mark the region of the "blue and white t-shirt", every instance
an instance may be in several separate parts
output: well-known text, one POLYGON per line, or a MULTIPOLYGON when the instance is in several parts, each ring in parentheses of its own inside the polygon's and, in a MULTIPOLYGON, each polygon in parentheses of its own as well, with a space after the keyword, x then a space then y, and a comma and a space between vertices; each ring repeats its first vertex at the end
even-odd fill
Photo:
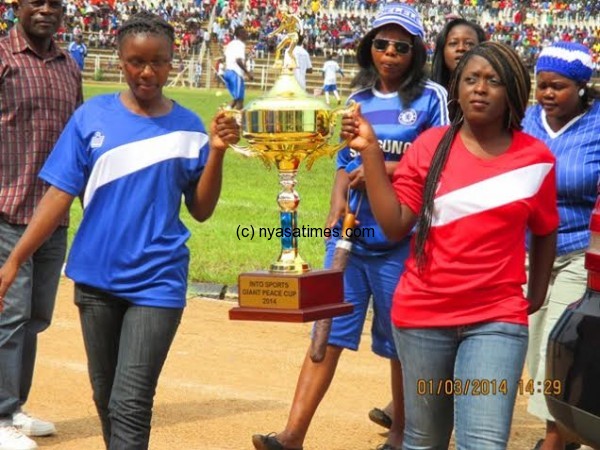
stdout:
POLYGON ((225 69, 230 70, 234 72, 240 77, 244 78, 244 73, 237 61, 241 60, 245 62, 245 50, 246 48, 244 42, 238 39, 234 39, 226 46, 224 51, 225 59, 225 69))
POLYGON ((143 117, 130 112, 122 103, 118 93, 91 98, 76 111, 67 125, 40 173, 40 177, 60 190, 81 198, 84 209, 83 218, 73 242, 65 273, 76 282, 100 289, 138 305, 177 308, 185 306, 189 253, 185 244, 190 234, 179 217, 182 195, 191 203, 197 183, 208 158, 208 138, 203 124, 197 115, 175 103, 168 114, 158 117, 143 117))
POLYGON ((73 41, 68 45, 68 50, 70 54, 77 63, 80 69, 83 70, 84 68, 85 57, 87 56, 87 46, 83 42, 79 43, 73 41))
POLYGON ((600 173, 600 101, 595 101, 591 108, 583 114, 574 118, 559 131, 554 132, 547 123, 545 113, 539 104, 527 109, 522 125, 525 132, 543 141, 550 149, 556 158, 557 197, 560 220, 557 239, 557 256, 588 248, 589 242, 589 222, 596 198, 600 173))
MULTIPOLYGON (((384 94, 373 88, 367 88, 353 93, 348 100, 353 100, 360 104, 363 116, 368 120, 373 127, 386 161, 399 161, 418 135, 427 129, 448 124, 447 95, 446 90, 440 85, 431 81, 427 81, 422 95, 411 103, 407 108, 403 107, 397 93, 384 94)), ((389 250, 399 244, 388 241, 373 216, 366 193, 354 190, 350 192, 349 206, 354 213, 359 203, 359 198, 364 195, 357 217, 361 228, 373 228, 374 236, 369 237, 366 232, 363 237, 354 237, 353 252, 371 254, 389 250)), ((363 163, 359 153, 349 148, 345 148, 338 153, 337 162, 338 169, 345 169, 349 174, 363 163)))
POLYGON ((341 73, 341 69, 339 65, 335 60, 329 60, 324 63, 322 70, 324 74, 324 85, 336 85, 337 79, 337 72, 341 73))

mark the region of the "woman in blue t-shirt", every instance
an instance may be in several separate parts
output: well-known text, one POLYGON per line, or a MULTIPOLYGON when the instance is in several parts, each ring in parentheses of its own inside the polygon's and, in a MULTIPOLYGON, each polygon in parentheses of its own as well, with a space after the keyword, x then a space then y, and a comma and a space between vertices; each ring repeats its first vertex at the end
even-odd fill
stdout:
MULTIPOLYGON (((582 297, 586 289, 587 273, 584 267, 584 254, 590 239, 589 222, 597 195, 597 187, 600 174, 600 93, 595 89, 588 86, 593 70, 592 56, 588 48, 581 44, 572 42, 558 42, 542 50, 536 64, 536 89, 535 94, 538 104, 529 108, 523 121, 523 130, 543 141, 557 158, 557 197, 560 222, 557 238, 557 253, 546 300, 541 309, 530 317, 528 354, 527 361, 530 375, 538 387, 546 382, 546 351, 549 334, 568 304, 582 297)), ((565 446, 565 442, 549 412, 543 396, 532 396, 529 400, 528 411, 546 422, 546 437, 536 445, 535 450, 562 450, 576 447, 565 446)))
MULTIPOLYGON (((348 147, 338 154, 337 169, 326 228, 338 227, 335 236, 340 236, 341 219, 347 211, 356 214, 358 225, 353 231, 352 248, 344 274, 344 298, 354 306, 353 314, 333 318, 323 362, 314 362, 308 353, 302 368, 285 430, 277 435, 253 435, 253 444, 257 450, 301 449, 312 418, 334 375, 340 355, 345 348, 357 351, 371 297, 373 301, 372 349, 374 353, 390 360, 392 377, 394 412, 394 423, 382 450, 392 450, 400 447, 402 440, 404 411, 402 389, 402 372, 394 345, 390 315, 392 296, 404 267, 409 247, 409 237, 398 243, 390 242, 384 235, 373 216, 365 189, 362 160, 359 154, 348 147)), ((373 125, 383 151, 387 172, 390 177, 403 154, 420 133, 431 127, 448 124, 447 100, 445 88, 428 80, 425 74, 426 49, 423 41, 424 31, 418 13, 407 4, 393 3, 386 5, 374 20, 372 27, 359 44, 357 55, 360 71, 352 85, 359 89, 348 98, 357 102, 366 118, 373 125)), ((326 268, 331 267, 338 237, 327 241, 326 268)))
POLYGON ((165 21, 149 13, 139 13, 122 25, 117 36, 120 63, 129 88, 125 92, 95 97, 82 105, 72 117, 39 175, 51 186, 41 201, 27 229, 0 271, 0 312, 3 298, 21 266, 54 230, 76 197, 81 197, 84 209, 82 221, 73 241, 65 273, 75 281, 75 301, 79 309, 91 383, 106 445, 110 449, 144 449, 148 447, 153 400, 160 373, 181 318, 185 302, 189 252, 185 244, 190 234, 179 218, 182 194, 192 216, 199 221, 209 219, 220 195, 223 160, 226 148, 239 140, 239 129, 234 120, 220 114, 211 123, 209 136, 197 115, 164 96, 162 91, 172 66, 174 31, 165 21))

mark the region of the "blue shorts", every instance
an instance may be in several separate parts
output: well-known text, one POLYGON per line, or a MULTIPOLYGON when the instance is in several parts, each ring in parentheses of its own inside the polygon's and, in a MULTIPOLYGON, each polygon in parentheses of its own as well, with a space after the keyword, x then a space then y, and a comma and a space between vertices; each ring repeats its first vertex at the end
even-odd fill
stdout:
MULTIPOLYGON (((372 346, 372 351, 377 355, 388 358, 397 358, 392 330, 391 317, 391 308, 393 295, 404 268, 404 263, 409 253, 410 239, 403 239, 398 247, 384 254, 372 255, 363 255, 351 254, 344 272, 344 293, 345 301, 354 305, 354 309, 351 314, 333 318, 328 344, 354 350, 358 349, 371 295, 373 299, 372 346)), ((326 245, 325 268, 330 268, 333 260, 336 240, 331 238, 326 245)))
POLYGON ((245 96, 245 86, 244 79, 232 70, 226 70, 223 75, 223 79, 225 83, 227 88, 231 94, 234 100, 243 100, 245 96))
POLYGON ((337 91, 337 85, 335 84, 328 84, 323 86, 323 92, 332 92, 337 91))

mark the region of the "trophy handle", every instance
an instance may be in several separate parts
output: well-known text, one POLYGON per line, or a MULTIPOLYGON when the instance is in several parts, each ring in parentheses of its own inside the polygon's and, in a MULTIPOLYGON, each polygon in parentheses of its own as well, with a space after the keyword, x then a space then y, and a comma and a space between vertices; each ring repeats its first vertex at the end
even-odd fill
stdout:
POLYGON ((267 169, 271 170, 271 161, 261 152, 253 150, 250 146, 242 146, 235 144, 229 144, 229 147, 233 149, 237 153, 247 157, 258 157, 263 163, 267 169))
POLYGON ((350 114, 354 112, 358 109, 358 103, 353 100, 351 100, 348 105, 336 107, 328 112, 329 118, 329 127, 328 140, 320 147, 318 152, 312 152, 306 159, 307 169, 310 169, 317 158, 323 155, 327 155, 331 157, 340 150, 347 146, 348 139, 339 141, 338 143, 330 144, 329 141, 330 140, 337 123, 337 117, 346 114, 350 114))
MULTIPOLYGON (((270 169, 270 161, 260 152, 254 150, 248 146, 243 146, 235 144, 229 144, 229 147, 233 149, 237 153, 247 157, 259 157, 265 165, 266 167, 270 169)), ((228 105, 225 104, 219 107, 219 111, 224 112, 225 116, 229 117, 234 118, 240 127, 242 126, 242 110, 233 109, 228 105)))

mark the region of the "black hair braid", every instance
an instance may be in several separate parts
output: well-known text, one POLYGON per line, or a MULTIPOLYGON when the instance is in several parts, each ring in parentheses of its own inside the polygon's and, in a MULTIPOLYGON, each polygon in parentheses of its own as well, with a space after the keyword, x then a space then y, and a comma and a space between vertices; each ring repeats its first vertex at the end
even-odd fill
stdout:
POLYGON ((418 269, 421 273, 427 262, 425 248, 433 217, 434 199, 438 183, 450 153, 451 145, 460 128, 462 120, 462 114, 460 118, 456 117, 452 122, 450 128, 446 131, 436 149, 429 169, 426 177, 423 195, 423 202, 417 222, 417 227, 415 243, 415 251, 418 269))
POLYGON ((507 115, 505 122, 508 129, 521 130, 521 122, 524 116, 530 92, 530 78, 529 74, 519 57, 513 49, 503 44, 488 41, 480 44, 469 51, 462 57, 450 81, 449 94, 450 100, 448 105, 449 115, 452 121, 451 125, 442 138, 435 151, 425 182, 423 197, 423 202, 417 223, 415 251, 419 271, 423 270, 427 262, 425 247, 431 226, 434 209, 434 199, 440 177, 449 156, 451 145, 459 130, 463 119, 463 113, 458 102, 459 83, 463 72, 469 60, 474 56, 479 56, 487 60, 500 78, 506 89, 507 115))
POLYGON ((137 34, 149 34, 162 35, 166 37, 173 46, 175 38, 174 28, 159 16, 146 11, 142 11, 134 15, 119 28, 117 34, 117 41, 118 47, 121 47, 123 41, 127 36, 137 34))

